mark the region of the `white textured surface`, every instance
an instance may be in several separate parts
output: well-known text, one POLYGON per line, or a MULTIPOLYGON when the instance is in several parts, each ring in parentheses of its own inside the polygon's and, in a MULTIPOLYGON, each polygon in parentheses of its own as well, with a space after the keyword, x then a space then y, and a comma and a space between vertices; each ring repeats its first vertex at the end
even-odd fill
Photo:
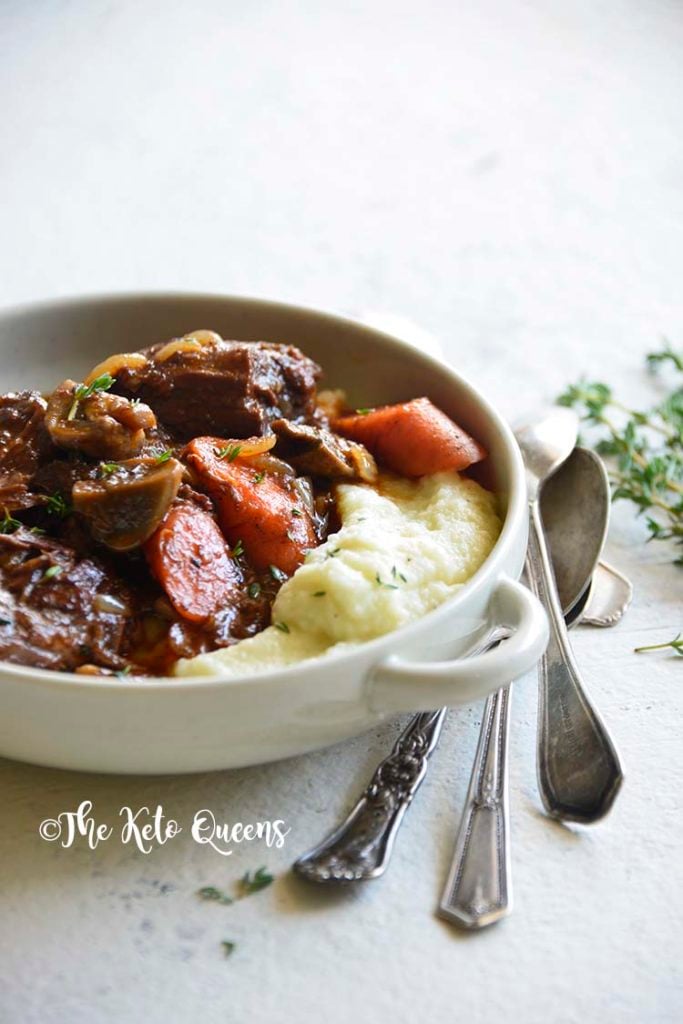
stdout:
MULTIPOLYGON (((442 338, 450 356, 512 419, 548 399, 582 371, 609 376, 631 396, 642 396, 641 356, 663 334, 683 338, 682 260, 683 256, 683 10, 678 2, 497 0, 407 3, 231 2, 3 2, 0 6, 0 102, 3 112, 0 302, 87 291, 155 287, 254 293, 350 310, 369 307, 412 318, 442 338)), ((292 858, 331 826, 391 742, 399 724, 327 752, 264 768, 190 778, 118 779, 55 772, 4 762, 0 766, 1 847, 0 1020, 20 1024, 207 1021, 392 1022, 432 1020, 632 1023, 680 1021, 683 998, 681 916, 682 665, 666 658, 638 658, 631 647, 678 631, 681 623, 681 577, 622 509, 615 517, 608 553, 636 582, 636 604, 618 629, 574 634, 589 686, 622 750, 628 781, 611 819, 590 831, 553 826, 540 814, 534 776, 535 693, 532 677, 516 687, 511 751, 515 914, 483 935, 462 936, 433 917, 476 740, 479 706, 453 714, 428 780, 406 821, 390 871, 383 881, 338 896, 308 890, 283 873, 292 858), (204 805, 229 821, 284 817, 293 828, 283 851, 241 849, 226 861, 183 836, 146 857, 112 841, 96 850, 61 850, 38 839, 37 824, 86 798, 112 823, 121 804, 160 803, 184 824, 204 805), (219 884, 265 862, 282 874, 271 889, 230 909, 199 902, 192 893, 202 884, 219 884), (218 943, 227 937, 240 943, 231 960, 223 959, 218 943)))

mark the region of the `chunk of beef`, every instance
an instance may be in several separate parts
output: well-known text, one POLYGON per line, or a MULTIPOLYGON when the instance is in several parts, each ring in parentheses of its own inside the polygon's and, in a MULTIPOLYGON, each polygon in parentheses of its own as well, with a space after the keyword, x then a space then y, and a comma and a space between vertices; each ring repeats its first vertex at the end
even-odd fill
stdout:
POLYGON ((135 403, 122 396, 97 391, 85 398, 78 400, 77 393, 78 383, 67 379, 50 395, 46 415, 46 424, 55 445, 82 453, 92 458, 118 460, 132 457, 139 452, 146 440, 146 432, 156 427, 156 418, 150 408, 142 403, 135 403))
POLYGON ((73 670, 86 663, 115 669, 123 667, 128 625, 132 622, 134 596, 106 565, 96 558, 78 558, 75 552, 56 541, 20 527, 15 533, 0 536, 0 659, 27 665, 58 670, 73 670))
POLYGON ((273 420, 282 417, 295 420, 309 420, 315 412, 316 385, 321 369, 294 346, 255 342, 223 341, 218 337, 203 345, 157 345, 145 350, 148 361, 143 367, 122 369, 117 373, 115 389, 122 394, 140 398, 154 409, 160 421, 186 440, 201 434, 234 438, 244 438, 265 433, 273 420))
POLYGON ((45 424, 46 402, 37 391, 22 391, 0 396, 0 510, 11 512, 29 508, 41 501, 33 494, 30 486, 31 478, 43 460, 50 457, 53 447, 45 424))
POLYGON ((276 453, 296 468, 298 472, 313 476, 331 478, 354 479, 369 483, 377 479, 377 468, 374 458, 363 445, 349 441, 321 427, 305 424, 297 424, 285 419, 273 421, 272 427, 277 437, 276 453))

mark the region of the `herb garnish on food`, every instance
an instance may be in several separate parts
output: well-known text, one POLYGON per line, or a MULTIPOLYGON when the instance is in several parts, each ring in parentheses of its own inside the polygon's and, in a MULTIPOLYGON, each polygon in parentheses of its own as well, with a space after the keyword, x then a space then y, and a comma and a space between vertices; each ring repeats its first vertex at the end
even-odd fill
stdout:
POLYGON ((226 446, 220 449, 216 449, 216 454, 218 458, 225 459, 229 462, 234 461, 239 455, 242 449, 242 445, 236 445, 232 446, 226 446))
POLYGON ((43 575, 43 580, 49 580, 54 578, 61 574, 64 568, 60 565, 53 565, 46 569, 43 575))
POLYGON ((20 521, 12 517, 7 510, 5 510, 4 517, 0 522, 0 534, 11 534, 21 526, 20 521))
POLYGON ((114 377, 108 373, 104 373, 91 382, 89 385, 81 384, 76 387, 73 400, 67 416, 67 420, 73 420, 76 416, 79 402, 89 397, 96 392, 101 392, 108 391, 112 386, 114 382, 114 377))
POLYGON ((289 627, 284 621, 279 621, 274 623, 275 628, 284 633, 289 634, 291 631, 289 627))
POLYGON ((243 541, 239 538, 233 548, 232 554, 234 558, 239 558, 244 552, 243 541))
POLYGON ((157 456, 155 460, 157 464, 162 464, 168 461, 172 456, 174 452, 170 449, 166 449, 161 453, 157 456))
POLYGON ((46 507, 49 514, 64 518, 70 514, 72 510, 71 506, 60 492, 56 492, 55 494, 48 496, 46 503, 46 507))

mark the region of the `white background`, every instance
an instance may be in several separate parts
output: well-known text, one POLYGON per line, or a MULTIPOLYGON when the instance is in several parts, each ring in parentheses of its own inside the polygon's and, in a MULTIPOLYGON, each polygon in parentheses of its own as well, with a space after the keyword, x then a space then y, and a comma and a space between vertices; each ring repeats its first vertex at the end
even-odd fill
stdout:
MULTIPOLYGON (((438 336, 452 361, 514 420, 548 401, 583 372, 615 381, 628 399, 646 402, 657 393, 642 371, 643 355, 665 336, 683 340, 683 5, 665 0, 378 2, 89 2, 0 0, 0 301, 5 304, 85 291, 172 288, 256 294, 355 312, 377 309, 412 319, 438 336)), ((680 574, 624 508, 615 513, 608 555, 634 578, 637 602, 620 628, 573 634, 586 680, 622 751, 628 781, 611 819, 591 830, 562 828, 541 815, 534 770, 535 682, 531 675, 516 687, 511 751, 515 913, 482 935, 464 936, 434 917, 476 740, 480 706, 453 713, 433 768, 405 825, 386 879, 339 896, 309 890, 286 874, 290 861, 334 823, 395 737, 399 723, 335 749, 268 767, 189 778, 122 779, 66 774, 1 761, 0 1020, 20 1024, 127 1022, 405 1022, 435 1020, 624 1023, 680 1021, 683 986, 681 831, 683 661, 632 654, 635 645, 666 638, 682 627, 680 574), (292 829, 284 851, 242 848, 225 860, 183 836, 146 857, 113 840, 95 850, 61 850, 38 839, 37 823, 88 798, 101 819, 114 823, 120 805, 161 804, 185 826, 201 806, 232 822, 284 817, 292 829), (199 885, 225 883, 264 862, 279 874, 274 887, 228 909, 196 900, 199 885), (223 938, 239 943, 228 961, 218 945, 223 938)))

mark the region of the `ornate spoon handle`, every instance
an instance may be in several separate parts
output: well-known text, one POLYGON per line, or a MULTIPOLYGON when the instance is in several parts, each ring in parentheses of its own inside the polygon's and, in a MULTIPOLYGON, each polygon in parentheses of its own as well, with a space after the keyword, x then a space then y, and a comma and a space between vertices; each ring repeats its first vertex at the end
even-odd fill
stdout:
POLYGON ((510 912, 512 903, 510 871, 507 748, 509 729, 509 710, 511 687, 506 687, 487 698, 464 811, 457 834, 452 863, 439 907, 439 915, 469 929, 481 928, 496 921, 510 912))
POLYGON ((527 556, 530 585, 547 611, 551 626, 549 643, 540 665, 537 768, 540 793, 547 812, 553 817, 585 823, 597 821, 610 810, 623 780, 619 756, 606 728, 584 690, 568 638, 557 594, 537 503, 530 507, 530 532, 527 556))
POLYGON ((377 878, 384 872, 390 857, 395 837, 403 817, 427 770, 427 760, 437 744, 447 709, 425 712, 415 716, 401 735, 389 755, 377 768, 370 783, 344 822, 320 844, 297 860, 293 867, 298 875, 314 882, 350 882, 377 878))

